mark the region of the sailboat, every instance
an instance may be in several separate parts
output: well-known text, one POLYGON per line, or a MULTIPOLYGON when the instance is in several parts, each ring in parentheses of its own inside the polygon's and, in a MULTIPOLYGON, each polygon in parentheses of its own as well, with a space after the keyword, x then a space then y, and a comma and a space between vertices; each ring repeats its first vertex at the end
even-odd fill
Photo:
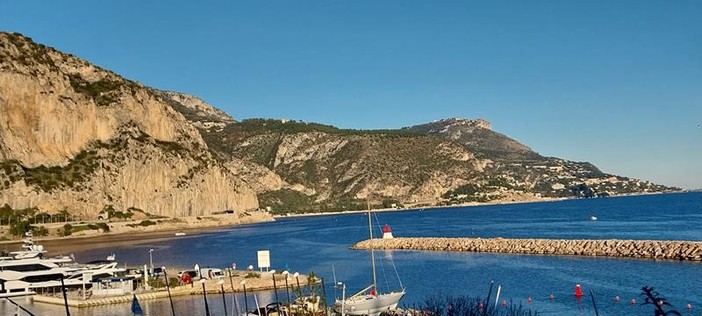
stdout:
POLYGON ((396 308, 400 300, 405 294, 405 290, 402 286, 401 292, 379 293, 377 287, 376 275, 375 258, 373 247, 373 237, 371 219, 371 213, 369 208, 368 215, 369 234, 371 242, 372 283, 368 286, 360 291, 349 297, 345 297, 345 285, 343 286, 342 299, 336 299, 333 307, 335 311, 343 316, 348 315, 361 315, 376 316, 385 311, 391 310, 396 308))

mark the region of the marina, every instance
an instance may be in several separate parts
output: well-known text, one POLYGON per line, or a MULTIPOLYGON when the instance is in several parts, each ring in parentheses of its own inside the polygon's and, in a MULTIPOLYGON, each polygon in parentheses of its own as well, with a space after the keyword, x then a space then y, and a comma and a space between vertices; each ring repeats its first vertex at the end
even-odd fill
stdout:
MULTIPOLYGON (((700 263, 693 261, 609 258, 585 256, 563 256, 404 250, 378 250, 375 255, 379 265, 378 286, 387 292, 399 287, 397 278, 388 266, 393 261, 405 287, 410 289, 397 307, 404 308, 419 304, 431 294, 485 296, 491 281, 502 286, 501 299, 518 303, 543 315, 595 315, 586 295, 579 301, 573 296, 575 284, 580 284, 584 293, 594 290, 601 314, 631 316, 648 314, 648 307, 642 306, 641 287, 650 285, 667 297, 672 305, 684 315, 701 315, 702 299, 697 289, 702 288, 702 280, 699 276, 700 263)), ((702 209, 702 193, 690 193, 554 202, 417 210, 374 214, 375 232, 380 233, 385 224, 390 224, 395 238, 433 236, 438 237, 580 239, 682 240, 701 241, 702 209), (597 208, 601 218, 595 222, 585 220, 592 208, 597 208)), ((225 269, 235 262, 238 267, 256 266, 258 250, 269 249, 271 268, 308 274, 312 272, 324 281, 329 300, 342 297, 342 289, 334 286, 334 278, 350 289, 363 289, 369 282, 369 251, 349 249, 356 243, 368 238, 367 214, 343 214, 328 216, 281 218, 275 222, 245 225, 218 231, 191 234, 171 240, 159 240, 105 249, 95 249, 74 253, 78 260, 104 257, 108 251, 128 260, 128 265, 149 264, 151 254, 154 266, 191 267, 197 263, 225 269)), ((178 315, 205 315, 202 296, 197 294, 173 297, 178 315)), ((72 315, 130 315, 128 303, 72 309, 72 315)), ((140 299, 144 309, 155 315, 167 314, 171 307, 167 299, 140 299)), ((284 287, 278 284, 278 291, 260 291, 255 294, 260 306, 287 299, 284 287)), ((62 306, 28 301, 22 306, 34 311, 61 311, 62 306)), ((221 300, 208 292, 212 314, 223 314, 221 300)), ((253 294, 248 292, 249 310, 253 309, 253 294)), ((13 306, 1 302, 0 308, 14 311, 13 306)), ((237 301, 243 302, 243 292, 236 292, 237 301)))

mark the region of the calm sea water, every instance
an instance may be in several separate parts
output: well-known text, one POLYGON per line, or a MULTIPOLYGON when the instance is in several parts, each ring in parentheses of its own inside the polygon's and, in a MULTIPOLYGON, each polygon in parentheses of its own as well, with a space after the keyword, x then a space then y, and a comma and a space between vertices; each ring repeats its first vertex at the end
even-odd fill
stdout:
MULTIPOLYGON (((491 281, 502 286, 501 298, 518 302, 545 315, 595 315, 590 297, 577 301, 572 294, 576 283, 581 284, 586 295, 590 289, 594 291, 600 315, 654 315, 650 306, 630 305, 632 297, 641 303, 640 288, 646 285, 656 287, 682 315, 702 315, 702 263, 583 257, 405 251, 376 252, 380 259, 379 286, 398 290, 401 281, 408 293, 401 303, 407 306, 421 304, 428 295, 440 293, 451 295, 486 296, 491 281), (688 303, 693 305, 692 312, 684 308, 688 303), (616 295, 622 299, 618 304, 613 301, 616 295), (551 293, 555 296, 554 302, 547 299, 551 293), (397 275, 391 266, 393 262, 397 269, 397 275)), ((390 224, 395 236, 422 236, 599 239, 609 238, 628 239, 702 240, 702 193, 685 193, 566 201, 377 213, 376 235, 380 233, 379 225, 390 224), (590 215, 598 216, 598 221, 587 221, 590 215)), ((256 265, 256 250, 270 249, 272 269, 305 272, 313 271, 329 284, 333 284, 333 270, 338 281, 345 281, 350 291, 363 288, 370 280, 370 257, 368 251, 349 251, 349 246, 367 237, 367 218, 365 213, 308 217, 283 218, 275 222, 240 226, 206 234, 188 236, 168 241, 111 249, 94 250, 75 254, 79 262, 100 258, 114 251, 117 258, 131 265, 149 263, 148 249, 153 248, 154 265, 186 267, 195 265, 219 267, 256 265)), ((176 298, 176 309, 182 315, 205 315, 201 297, 176 298)), ((72 315, 129 315, 129 304, 72 311, 72 315)), ((167 301, 146 302, 141 303, 148 315, 169 315, 170 309, 167 301)), ((18 299, 24 306, 38 314, 62 312, 60 308, 31 303, 18 299)), ((214 315, 222 315, 221 298, 215 296, 210 303, 214 315)), ((259 302, 271 302, 274 296, 272 292, 258 293, 259 302)), ((6 302, 0 302, 0 310, 13 311, 6 302)), ((326 291, 329 296, 341 294, 329 286, 326 291)))

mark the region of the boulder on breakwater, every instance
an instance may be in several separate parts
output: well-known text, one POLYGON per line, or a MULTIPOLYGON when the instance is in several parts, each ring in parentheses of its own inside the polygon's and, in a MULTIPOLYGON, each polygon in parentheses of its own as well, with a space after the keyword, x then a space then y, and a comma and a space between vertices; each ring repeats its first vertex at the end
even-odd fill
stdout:
MULTIPOLYGON (((373 249, 380 250, 418 250, 472 252, 554 255, 592 256, 661 259, 687 261, 702 261, 702 242, 692 241, 636 240, 619 240, 615 239, 597 240, 540 239, 475 238, 435 238, 431 237, 411 238, 396 238, 390 239, 373 239, 373 249)), ((354 245, 351 249, 370 249, 371 240, 365 240, 354 245)))

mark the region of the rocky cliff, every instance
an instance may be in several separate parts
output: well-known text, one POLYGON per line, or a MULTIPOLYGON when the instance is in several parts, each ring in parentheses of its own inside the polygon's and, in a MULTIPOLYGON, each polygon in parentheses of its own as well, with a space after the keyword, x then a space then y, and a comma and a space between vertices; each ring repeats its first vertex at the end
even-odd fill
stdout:
POLYGON ((204 126, 234 122, 229 116, 197 99, 186 95, 154 90, 71 56, 34 42, 18 34, 0 33, 0 166, 0 205, 7 204, 15 209, 38 207, 40 211, 51 212, 64 209, 91 218, 108 205, 118 210, 139 209, 154 215, 169 216, 199 215, 231 209, 240 212, 258 207, 256 193, 220 162, 213 158, 193 121, 197 119, 204 126), (186 119, 184 111, 189 111, 190 116, 186 119))

